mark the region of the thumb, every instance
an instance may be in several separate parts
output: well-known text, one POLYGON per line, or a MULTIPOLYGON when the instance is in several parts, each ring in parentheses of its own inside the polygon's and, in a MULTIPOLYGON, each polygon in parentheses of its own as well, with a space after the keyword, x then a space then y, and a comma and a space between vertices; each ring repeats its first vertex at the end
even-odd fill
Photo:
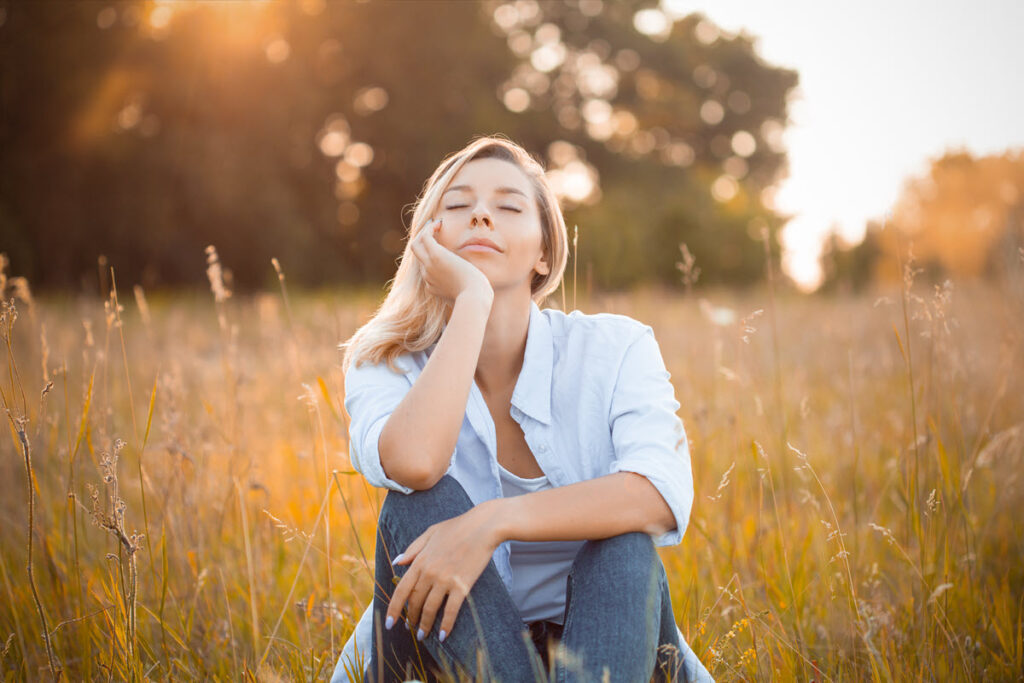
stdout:
POLYGON ((413 561, 425 545, 427 540, 432 533, 433 529, 428 529, 418 537, 399 555, 392 561, 392 565, 408 565, 413 561))

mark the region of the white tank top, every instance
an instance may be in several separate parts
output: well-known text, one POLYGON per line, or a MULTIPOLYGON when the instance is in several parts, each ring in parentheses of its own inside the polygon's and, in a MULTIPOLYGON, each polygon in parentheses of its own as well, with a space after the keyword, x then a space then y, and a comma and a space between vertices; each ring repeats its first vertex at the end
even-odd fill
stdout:
MULTIPOLYGON (((553 541, 529 542, 510 540, 510 560, 512 576, 512 597, 520 612, 522 619, 527 623, 544 620, 563 624, 564 619, 567 576, 578 551, 585 541, 553 541)), ((508 471, 499 464, 499 472, 504 496, 508 497, 553 488, 545 475, 535 478, 522 478, 508 471)))

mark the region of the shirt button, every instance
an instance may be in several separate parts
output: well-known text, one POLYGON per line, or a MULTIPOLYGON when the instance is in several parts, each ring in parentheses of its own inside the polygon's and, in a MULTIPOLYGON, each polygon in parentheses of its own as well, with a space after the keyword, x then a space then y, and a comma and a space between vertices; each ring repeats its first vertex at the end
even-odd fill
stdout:
POLYGON ((546 444, 543 443, 539 445, 539 451, 544 452, 546 452, 547 448, 546 444))

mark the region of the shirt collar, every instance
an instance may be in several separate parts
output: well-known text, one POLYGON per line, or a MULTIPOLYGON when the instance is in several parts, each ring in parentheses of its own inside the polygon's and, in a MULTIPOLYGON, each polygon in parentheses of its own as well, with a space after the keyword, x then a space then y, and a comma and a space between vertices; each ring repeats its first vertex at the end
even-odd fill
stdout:
POLYGON ((537 303, 531 299, 529 326, 523 364, 510 402, 521 411, 546 424, 551 424, 550 403, 553 360, 552 335, 548 318, 541 312, 537 303))
MULTIPOLYGON (((553 359, 552 334, 549 320, 541 311, 537 303, 531 299, 528 332, 523 364, 510 402, 522 412, 543 423, 550 424, 551 420, 550 405, 553 359)), ((434 350, 438 342, 434 342, 427 350, 427 356, 434 350)))

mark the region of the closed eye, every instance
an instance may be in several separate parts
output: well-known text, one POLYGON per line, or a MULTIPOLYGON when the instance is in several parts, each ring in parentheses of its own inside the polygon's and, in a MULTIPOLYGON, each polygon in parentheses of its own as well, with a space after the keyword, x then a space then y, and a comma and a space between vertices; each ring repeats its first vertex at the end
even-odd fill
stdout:
MULTIPOLYGON (((504 206, 500 208, 516 212, 521 214, 521 210, 515 207, 508 206, 504 206)), ((452 210, 461 208, 465 208, 469 205, 453 205, 445 207, 447 208, 445 209, 452 210)))

